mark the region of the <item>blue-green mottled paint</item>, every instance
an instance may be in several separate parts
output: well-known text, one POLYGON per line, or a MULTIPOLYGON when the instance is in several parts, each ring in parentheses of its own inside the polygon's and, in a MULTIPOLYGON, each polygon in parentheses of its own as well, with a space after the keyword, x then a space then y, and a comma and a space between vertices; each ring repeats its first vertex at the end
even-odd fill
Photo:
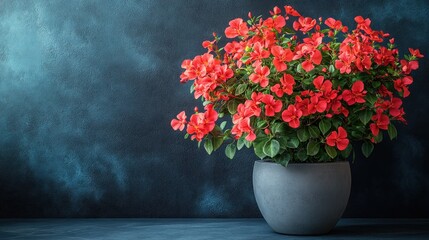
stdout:
MULTIPOLYGON (((409 47, 419 48, 428 57, 429 26, 426 22, 429 11, 428 1, 231 1, 155 0, 133 1, 112 0, 106 1, 0 1, 0 217, 57 217, 64 216, 101 217, 105 216, 164 217, 260 217, 253 195, 251 180, 252 163, 255 158, 251 151, 240 152, 234 161, 227 160, 221 152, 208 156, 192 142, 185 141, 181 134, 172 131, 169 126, 170 119, 183 109, 191 111, 196 103, 188 91, 188 86, 179 85, 180 62, 204 51, 200 46, 203 40, 209 39, 212 32, 222 32, 230 19, 237 17, 245 17, 250 9, 256 15, 265 14, 276 5, 292 4, 304 15, 340 18, 347 25, 351 25, 356 14, 373 19, 373 26, 391 33, 403 52, 409 47)), ((408 126, 399 126, 399 139, 392 142, 386 141, 379 145, 370 159, 361 159, 360 155, 353 166, 353 188, 346 216, 353 217, 429 217, 429 166, 427 150, 429 146, 427 121, 428 117, 428 61, 424 59, 415 78, 415 83, 411 88, 412 94, 405 102, 408 126)))

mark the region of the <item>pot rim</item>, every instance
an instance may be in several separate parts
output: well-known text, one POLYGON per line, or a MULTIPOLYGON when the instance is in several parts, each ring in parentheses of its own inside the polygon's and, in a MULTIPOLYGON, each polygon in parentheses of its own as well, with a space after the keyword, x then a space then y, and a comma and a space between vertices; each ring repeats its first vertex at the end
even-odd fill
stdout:
MULTIPOLYGON (((330 165, 345 164, 349 164, 351 163, 347 160, 345 160, 343 161, 325 162, 321 162, 313 163, 309 162, 295 163, 297 162, 292 163, 288 163, 288 167, 290 165, 298 166, 303 165, 313 165, 311 166, 318 165, 330 165)), ((268 160, 256 160, 255 163, 261 163, 281 165, 282 166, 281 164, 277 163, 267 159, 268 160)))

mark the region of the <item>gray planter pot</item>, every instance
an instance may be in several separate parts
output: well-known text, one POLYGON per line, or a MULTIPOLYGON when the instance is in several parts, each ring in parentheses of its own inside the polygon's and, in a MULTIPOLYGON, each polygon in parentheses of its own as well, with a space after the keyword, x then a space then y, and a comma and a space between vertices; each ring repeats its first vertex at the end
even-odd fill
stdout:
POLYGON ((351 185, 351 179, 350 166, 349 162, 315 163, 302 163, 290 164, 286 167, 272 162, 262 161, 256 161, 254 165, 253 174, 253 184, 255 197, 259 208, 264 218, 270 227, 276 232, 284 234, 299 235, 318 235, 327 233, 333 229, 345 210, 349 197, 351 185))

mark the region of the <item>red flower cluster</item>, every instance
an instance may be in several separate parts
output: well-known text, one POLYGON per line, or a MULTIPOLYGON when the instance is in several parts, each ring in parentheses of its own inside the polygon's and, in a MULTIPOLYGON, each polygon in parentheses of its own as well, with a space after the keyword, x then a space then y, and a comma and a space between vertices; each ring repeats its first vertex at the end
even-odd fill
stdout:
POLYGON ((347 139, 347 134, 346 130, 342 127, 340 127, 339 126, 338 131, 333 131, 327 136, 326 141, 327 145, 334 147, 336 146, 340 151, 344 150, 348 147, 349 143, 349 139, 347 139))
POLYGON ((214 129, 216 120, 218 119, 218 113, 213 109, 213 105, 206 105, 206 112, 202 113, 197 112, 191 116, 189 122, 186 121, 186 116, 184 111, 183 111, 177 115, 177 119, 173 119, 171 122, 171 125, 174 130, 178 130, 182 131, 187 123, 187 133, 191 135, 191 139, 195 139, 200 141, 209 133, 214 129))
POLYGON ((234 72, 227 66, 229 65, 221 64, 220 60, 214 58, 213 54, 207 53, 201 56, 197 56, 192 60, 184 60, 182 64, 182 68, 186 69, 184 73, 182 73, 181 78, 181 82, 184 83, 190 80, 195 80, 194 84, 195 90, 194 95, 196 99, 202 96, 206 99, 211 100, 215 100, 221 98, 223 91, 217 90, 218 86, 226 82, 226 81, 234 76, 234 72))
POLYGON ((182 66, 185 70, 180 77, 183 84, 193 79, 192 88, 195 98, 201 98, 206 106, 205 113, 194 113, 187 122, 185 112, 181 112, 171 123, 174 130, 183 130, 187 125, 187 132, 193 139, 211 141, 225 140, 254 142, 255 151, 262 155, 267 154, 255 149, 274 140, 285 145, 278 149, 278 155, 287 154, 297 157, 297 152, 305 148, 305 142, 311 139, 312 143, 324 144, 328 150, 319 152, 310 147, 309 156, 328 157, 334 158, 337 154, 331 151, 350 152, 350 140, 376 143, 380 141, 380 130, 388 130, 392 139, 396 131, 391 121, 405 121, 401 98, 410 96, 409 86, 414 82, 410 74, 419 67, 418 59, 424 57, 418 49, 409 49, 410 55, 405 55, 405 59, 400 59, 394 40, 387 32, 372 30, 370 19, 359 16, 354 18, 357 27, 351 30, 339 20, 333 18, 319 19, 303 16, 291 6, 284 6, 285 14, 277 6, 270 12, 271 16, 265 19, 254 17, 249 13, 249 21, 238 18, 230 21, 224 35, 231 40, 222 47, 218 47, 219 37, 213 33, 214 40, 202 42, 207 52, 194 58, 183 61, 182 66), (232 129, 223 129, 225 125, 216 127, 216 119, 225 115, 232 115, 232 129), (296 142, 288 143, 283 139, 296 139, 297 135, 302 143, 298 147, 296 142))

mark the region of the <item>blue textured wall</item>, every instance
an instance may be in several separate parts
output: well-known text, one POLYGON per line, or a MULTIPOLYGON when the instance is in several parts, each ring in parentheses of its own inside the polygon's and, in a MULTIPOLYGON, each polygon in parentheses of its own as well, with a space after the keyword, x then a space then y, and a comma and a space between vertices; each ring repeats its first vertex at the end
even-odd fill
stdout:
MULTIPOLYGON (((251 152, 240 152, 236 160, 226 160, 222 151, 209 157, 194 142, 184 141, 182 135, 172 131, 169 126, 170 119, 183 109, 191 111, 195 103, 186 86, 179 85, 180 62, 202 52, 201 42, 209 38, 213 31, 222 33, 229 20, 236 17, 246 17, 248 11, 266 15, 274 5, 292 4, 304 15, 340 18, 347 25, 352 25, 355 14, 372 18, 374 29, 382 29, 394 35, 403 52, 408 47, 419 48, 429 58, 429 26, 427 20, 429 5, 427 1, 294 1, 212 1, 208 0, 78 1, 12 1, 0 0, 0 217, 101 216, 180 217, 212 217, 216 216, 239 217, 259 216, 252 190, 251 173, 254 157, 251 152)), ((428 60, 422 61, 409 97, 405 104, 409 125, 398 127, 399 139, 392 142, 386 141, 378 146, 370 159, 358 159, 353 166, 353 189, 346 216, 355 217, 429 217, 429 197, 428 126, 428 60)))

